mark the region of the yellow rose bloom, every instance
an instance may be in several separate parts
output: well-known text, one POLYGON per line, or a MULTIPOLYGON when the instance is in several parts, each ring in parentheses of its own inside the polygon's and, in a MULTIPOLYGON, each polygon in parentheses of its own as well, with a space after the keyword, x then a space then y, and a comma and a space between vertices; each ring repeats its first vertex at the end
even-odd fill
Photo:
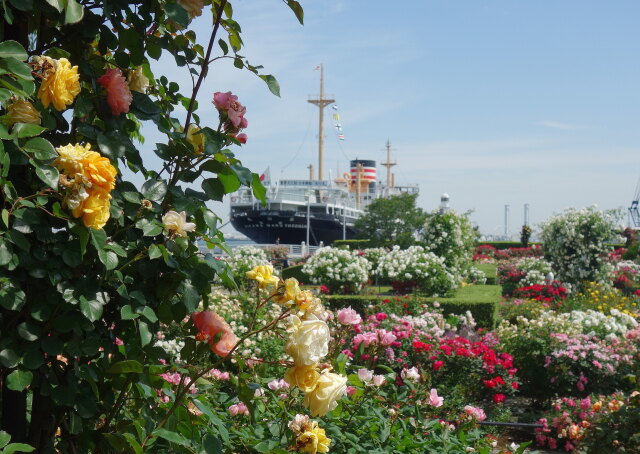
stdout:
POLYGON ((313 391, 306 394, 304 401, 305 406, 309 408, 312 416, 323 416, 330 411, 334 410, 337 406, 337 400, 343 396, 346 392, 346 387, 347 377, 333 373, 325 373, 320 375, 317 385, 313 391))
POLYGON ((144 75, 142 71, 142 67, 138 67, 134 70, 129 72, 128 77, 128 85, 130 90, 142 93, 145 93, 147 88, 149 85, 149 79, 144 75))
POLYGON ((102 229, 110 217, 110 201, 111 197, 109 194, 99 191, 94 194, 91 194, 81 205, 79 209, 82 211, 82 220, 85 226, 95 229, 102 229))
POLYGON ((16 100, 7 107, 7 112, 5 116, 5 124, 10 127, 17 123, 26 123, 39 125, 41 122, 41 113, 35 108, 31 102, 24 100, 16 100))
POLYGON ((75 98, 80 92, 80 87, 78 69, 77 65, 72 67, 69 61, 65 57, 58 60, 54 60, 54 71, 49 73, 42 79, 40 87, 38 91, 38 96, 46 109, 52 103, 54 108, 59 111, 66 109, 68 105, 72 104, 75 98))
POLYGON ((302 452, 310 454, 323 453, 328 453, 331 441, 327 436, 326 438, 325 430, 319 427, 317 421, 312 421, 304 432, 300 433, 296 439, 298 452, 302 452))
POLYGON ((292 386, 298 386, 303 392, 307 393, 312 391, 316 388, 320 374, 317 370, 317 364, 311 365, 298 365, 287 370, 284 376, 284 380, 292 386))
POLYGON ((301 292, 298 281, 294 278, 288 278, 283 282, 279 284, 274 297, 273 300, 278 303, 282 304, 286 304, 296 300, 297 295, 301 292))
POLYGON ((107 158, 90 149, 90 145, 69 144, 56 149, 59 156, 53 163, 62 173, 61 180, 64 175, 64 186, 67 190, 64 201, 67 208, 71 209, 73 217, 82 218, 84 225, 99 230, 106 224, 110 216, 110 192, 115 186, 115 178, 117 171, 107 158))
POLYGON ((190 124, 187 131, 186 138, 187 142, 192 145, 196 154, 201 154, 204 152, 205 142, 205 136, 202 134, 196 134, 201 130, 198 126, 194 124, 190 124))
POLYGON ((265 288, 272 285, 276 285, 278 282, 278 278, 273 275, 273 265, 260 265, 262 266, 257 266, 252 270, 246 273, 247 278, 257 281, 259 288, 265 288))

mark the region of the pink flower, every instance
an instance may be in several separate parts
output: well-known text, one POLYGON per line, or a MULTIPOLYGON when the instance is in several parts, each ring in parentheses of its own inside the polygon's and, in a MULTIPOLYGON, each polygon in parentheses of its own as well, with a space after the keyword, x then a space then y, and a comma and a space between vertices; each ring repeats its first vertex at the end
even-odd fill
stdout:
POLYGON ((397 338, 394 334, 388 331, 382 329, 378 330, 377 329, 377 333, 380 341, 380 344, 384 346, 388 346, 392 344, 397 338))
POLYGON ((412 367, 408 369, 403 369, 401 372, 401 378, 406 381, 411 380, 415 383, 419 381, 420 379, 420 375, 416 367, 412 367))
POLYGON ((486 419, 486 415, 484 411, 481 408, 468 405, 464 407, 464 410, 467 415, 471 416, 478 421, 482 421, 486 419))
POLYGON ((373 378, 373 384, 378 387, 382 386, 384 384, 386 380, 384 376, 382 375, 374 375, 373 378))
POLYGON ((267 384, 268 388, 274 391, 285 389, 289 388, 289 385, 285 380, 281 379, 277 379, 273 380, 267 384))
POLYGON ((373 379, 373 371, 365 368, 357 370, 357 374, 360 380, 366 383, 372 381, 373 379))
POLYGON ((438 396, 436 388, 432 388, 429 395, 429 404, 435 407, 439 407, 443 405, 444 398, 439 396, 438 396))
POLYGON ((234 347, 238 340, 228 324, 219 315, 212 311, 204 311, 200 312, 196 312, 192 314, 192 319, 199 333, 195 338, 199 340, 206 340, 211 346, 211 350, 215 353, 223 357, 227 356, 234 347), (217 337, 218 333, 221 333, 221 337, 217 337), (217 338, 218 340, 214 343, 217 338))
POLYGON ((114 345, 120 346, 124 345, 124 342, 120 339, 117 337, 116 336, 114 343, 116 344, 114 345))
POLYGON ((440 360, 433 362, 433 369, 434 371, 438 371, 440 368, 444 366, 444 362, 440 360))
POLYGON ((248 138, 246 134, 242 133, 235 135, 235 139, 239 141, 241 144, 245 144, 247 142, 248 138))
POLYGON ((581 400, 580 403, 580 408, 584 410, 591 408, 591 401, 589 396, 587 396, 587 397, 581 400))
POLYGON ((221 115, 222 121, 225 121, 225 129, 229 132, 236 132, 248 126, 248 123, 244 116, 246 109, 242 104, 238 102, 238 97, 229 92, 224 93, 220 92, 214 93, 213 103, 221 115))
POLYGON ((346 388, 346 392, 349 397, 350 397, 356 392, 356 388, 352 386, 347 386, 346 388))
POLYGON ((362 323, 362 319, 360 315, 356 311, 350 307, 346 308, 338 310, 337 317, 339 322, 344 325, 356 325, 362 323))
POLYGON ((233 416, 242 415, 249 415, 249 411, 247 407, 244 403, 240 402, 240 403, 232 405, 228 408, 229 413, 233 416))
POLYGON ((378 321, 382 321, 386 319, 388 317, 386 313, 382 312, 378 313, 375 316, 378 321))
POLYGON ((118 67, 114 69, 107 69, 104 75, 103 75, 96 81, 107 90, 107 102, 114 116, 129 112, 129 108, 132 101, 132 95, 126 80, 118 67))
POLYGON ((547 439, 549 446, 549 448, 552 449, 556 449, 557 445, 557 443, 555 439, 550 437, 547 439))

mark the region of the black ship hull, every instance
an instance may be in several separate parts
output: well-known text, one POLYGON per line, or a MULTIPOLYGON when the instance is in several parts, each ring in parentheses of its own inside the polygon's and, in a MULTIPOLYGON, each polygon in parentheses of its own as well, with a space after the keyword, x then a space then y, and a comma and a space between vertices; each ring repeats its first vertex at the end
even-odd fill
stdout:
MULTIPOLYGON (((255 210, 231 215, 231 223, 234 228, 258 244, 299 244, 306 241, 307 235, 307 220, 306 213, 268 210, 255 210)), ((356 232, 352 223, 348 220, 344 226, 341 218, 333 215, 313 213, 309 219, 309 245, 317 246, 321 243, 328 245, 339 239, 343 239, 343 233, 346 240, 354 237, 356 232)))

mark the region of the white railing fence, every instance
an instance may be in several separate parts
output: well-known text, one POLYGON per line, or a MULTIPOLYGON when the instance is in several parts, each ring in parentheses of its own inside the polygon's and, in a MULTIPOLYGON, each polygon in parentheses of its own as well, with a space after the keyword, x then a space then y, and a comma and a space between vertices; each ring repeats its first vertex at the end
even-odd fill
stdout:
MULTIPOLYGON (((250 244, 252 246, 263 249, 267 249, 275 247, 284 248, 284 247, 288 248, 288 258, 301 258, 308 255, 313 255, 323 245, 317 246, 310 246, 303 242, 300 244, 250 244)), ((217 257, 224 257, 228 255, 221 248, 208 249, 204 245, 200 245, 200 250, 204 253, 210 253, 217 257)), ((228 247, 232 250, 236 247, 240 247, 240 245, 228 247)))

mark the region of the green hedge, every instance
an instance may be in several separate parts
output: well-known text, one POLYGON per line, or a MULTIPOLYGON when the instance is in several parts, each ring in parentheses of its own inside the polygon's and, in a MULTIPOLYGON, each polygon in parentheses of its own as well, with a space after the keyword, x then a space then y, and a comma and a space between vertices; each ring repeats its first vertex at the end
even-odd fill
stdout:
MULTIPOLYGON (((498 302, 470 302, 463 299, 455 298, 434 298, 418 297, 412 295, 409 302, 420 303, 430 303, 434 300, 438 301, 442 310, 445 315, 454 314, 463 314, 467 311, 471 312, 478 326, 485 328, 492 329, 496 326, 498 306, 498 302)), ((360 313, 365 313, 368 306, 380 304, 386 297, 382 296, 360 295, 330 295, 322 298, 326 306, 332 310, 337 310, 349 306, 360 313)))
POLYGON ((364 249, 370 247, 370 240, 366 239, 350 239, 348 240, 336 240, 332 243, 332 247, 347 249, 352 250, 357 250, 364 249))
MULTIPOLYGON (((477 242, 475 246, 488 245, 500 250, 512 248, 523 248, 521 241, 484 241, 482 242, 477 242)), ((529 246, 538 245, 543 245, 539 242, 529 242, 529 246)))
POLYGON ((305 265, 296 265, 283 269, 281 274, 283 279, 294 278, 298 280, 299 282, 307 284, 309 283, 309 276, 302 272, 302 267, 305 265))

